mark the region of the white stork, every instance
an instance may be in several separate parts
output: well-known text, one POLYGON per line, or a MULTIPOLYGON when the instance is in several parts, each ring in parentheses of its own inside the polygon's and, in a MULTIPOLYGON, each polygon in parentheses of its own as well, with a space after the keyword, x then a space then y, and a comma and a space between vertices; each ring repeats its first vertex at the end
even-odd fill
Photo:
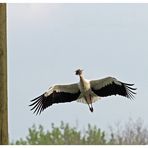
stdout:
POLYGON ((93 103, 98 100, 102 97, 104 97, 112 95, 117 95, 117 94, 128 98, 133 100, 135 92, 133 92, 137 89, 131 87, 135 84, 129 84, 119 81, 115 78, 111 77, 107 77, 102 79, 96 80, 91 80, 91 81, 84 78, 83 74, 83 70, 78 69, 78 70, 74 71, 76 72, 76 75, 78 75, 80 79, 80 82, 78 83, 66 85, 54 85, 51 87, 44 93, 40 96, 32 100, 30 106, 32 106, 31 110, 34 110, 34 113, 39 114, 45 109, 53 104, 58 103, 62 103, 69 102, 77 100, 79 102, 85 103, 88 104, 90 111, 93 112, 93 108, 92 103, 93 103))

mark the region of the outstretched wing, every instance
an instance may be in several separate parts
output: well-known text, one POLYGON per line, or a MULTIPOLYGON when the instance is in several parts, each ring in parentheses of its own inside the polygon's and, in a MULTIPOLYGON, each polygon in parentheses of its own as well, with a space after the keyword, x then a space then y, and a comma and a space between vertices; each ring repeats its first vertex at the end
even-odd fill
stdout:
POLYGON ((108 77, 103 79, 98 80, 94 80, 90 81, 92 91, 97 95, 101 97, 103 97, 113 95, 118 95, 116 94, 123 96, 124 96, 130 99, 133 99, 135 94, 137 93, 133 92, 137 89, 132 87, 134 84, 129 84, 118 81, 116 78, 110 77, 108 77))
POLYGON ((45 93, 38 97, 30 101, 33 102, 29 105, 32 106, 31 110, 34 110, 34 113, 39 114, 45 109, 53 104, 58 103, 62 103, 69 102, 77 100, 80 94, 80 92, 78 84, 72 84, 68 85, 56 85, 54 86, 49 88, 45 93))

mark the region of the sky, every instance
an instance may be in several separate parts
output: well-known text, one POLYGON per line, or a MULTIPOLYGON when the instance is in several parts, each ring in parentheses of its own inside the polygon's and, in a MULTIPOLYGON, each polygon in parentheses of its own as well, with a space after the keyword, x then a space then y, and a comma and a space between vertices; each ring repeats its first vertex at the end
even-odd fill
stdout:
POLYGON ((148 4, 61 4, 53 4, 7 4, 7 11, 8 65, 8 97, 9 135, 10 141, 25 137, 28 133, 28 128, 32 127, 33 124, 38 125, 43 125, 45 130, 50 129, 52 122, 57 126, 63 121, 73 126, 77 126, 80 130, 86 128, 89 123, 96 126, 101 129, 106 130, 117 122, 126 123, 131 118, 134 120, 141 118, 146 126, 148 126, 147 110, 148 98, 147 92, 148 84, 147 78, 148 74, 147 58, 148 52, 148 4), (87 105, 75 102, 60 104, 56 104, 47 109, 40 116, 35 116, 30 110, 29 105, 31 100, 45 92, 51 86, 55 84, 67 84, 79 82, 79 78, 73 72, 79 68, 84 69, 84 76, 88 79, 97 79, 111 76, 116 78, 121 81, 129 83, 134 83, 137 90, 137 94, 134 101, 125 98, 120 96, 112 96, 103 98, 94 104, 94 113, 90 112, 87 105))

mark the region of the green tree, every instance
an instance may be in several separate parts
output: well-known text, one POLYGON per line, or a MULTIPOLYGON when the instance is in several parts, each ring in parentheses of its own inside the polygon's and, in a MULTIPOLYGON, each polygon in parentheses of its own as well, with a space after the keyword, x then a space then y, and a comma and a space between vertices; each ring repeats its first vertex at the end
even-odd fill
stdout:
POLYGON ((106 144, 105 133, 103 130, 102 132, 100 128, 99 130, 96 126, 90 126, 92 125, 88 124, 88 128, 86 132, 85 137, 86 141, 85 139, 85 144, 93 145, 100 144, 101 145, 106 144))
POLYGON ((129 120, 125 125, 123 129, 120 124, 116 125, 115 128, 111 128, 111 132, 109 133, 103 131, 95 126, 91 126, 89 123, 86 129, 83 133, 75 127, 70 127, 68 123, 61 122, 61 126, 57 127, 52 123, 50 132, 49 130, 45 131, 42 125, 39 125, 37 128, 34 124, 31 128, 29 128, 28 132, 29 132, 25 139, 20 138, 20 139, 13 143, 11 144, 19 144, 23 145, 27 144, 40 145, 87 145, 115 145, 124 144, 122 145, 130 144, 134 145, 141 144, 148 144, 148 129, 143 126, 143 123, 141 119, 139 119, 136 121, 129 120))
POLYGON ((105 132, 103 131, 102 131, 95 126, 88 125, 88 128, 83 135, 82 135, 81 131, 79 131, 75 128, 77 127, 70 127, 69 124, 62 122, 61 123, 60 127, 56 127, 52 122, 51 131, 48 130, 45 132, 42 125, 39 125, 37 128, 34 124, 30 129, 29 127, 29 132, 25 139, 22 139, 22 138, 11 144, 23 145, 27 144, 36 145, 68 145, 72 144, 75 145, 94 144, 106 144, 105 136, 105 132))

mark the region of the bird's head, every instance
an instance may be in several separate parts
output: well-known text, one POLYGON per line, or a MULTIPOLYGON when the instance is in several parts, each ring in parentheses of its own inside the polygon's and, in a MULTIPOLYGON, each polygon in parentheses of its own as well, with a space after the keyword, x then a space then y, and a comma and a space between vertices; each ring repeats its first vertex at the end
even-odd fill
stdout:
POLYGON ((78 75, 82 75, 83 70, 79 69, 75 71, 75 74, 78 75))

